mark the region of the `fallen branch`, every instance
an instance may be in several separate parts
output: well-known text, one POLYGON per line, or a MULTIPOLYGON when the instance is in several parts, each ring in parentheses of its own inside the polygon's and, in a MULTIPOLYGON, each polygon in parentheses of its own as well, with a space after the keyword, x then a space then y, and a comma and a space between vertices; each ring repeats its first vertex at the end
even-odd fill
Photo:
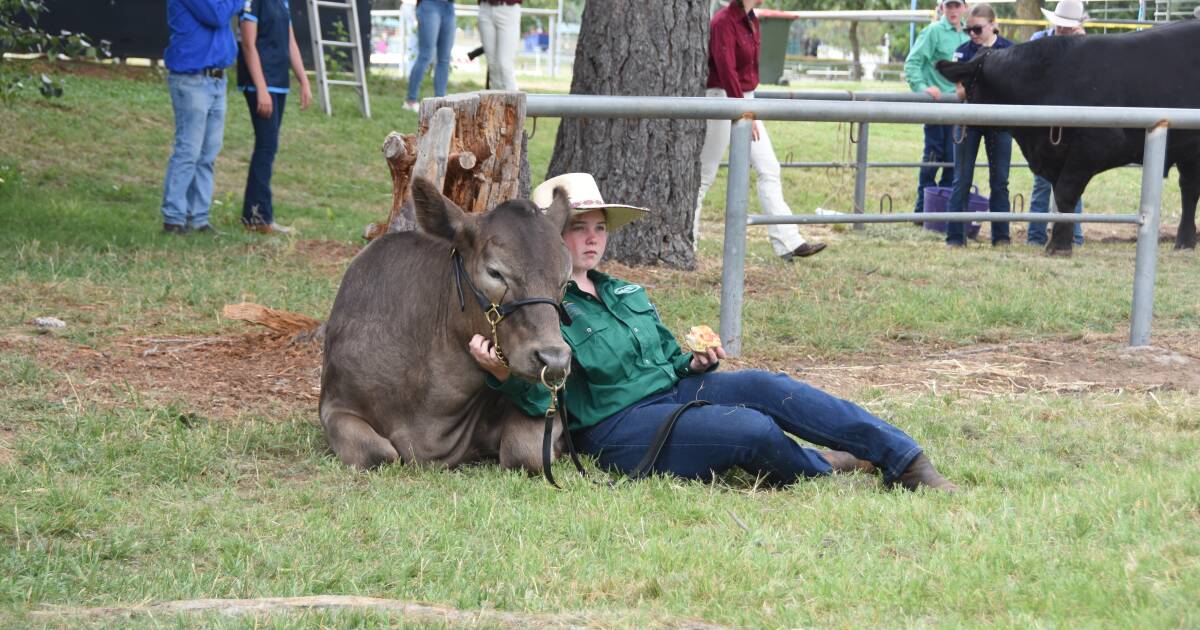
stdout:
POLYGON ((311 333, 317 330, 321 322, 305 315, 274 309, 257 304, 244 302, 242 303, 225 305, 221 314, 228 319, 247 321, 266 327, 277 333, 285 335, 299 335, 303 333, 311 333))
MULTIPOLYGON (((504 628, 563 628, 608 627, 611 621, 584 614, 518 613, 492 610, 464 611, 449 607, 369 597, 325 595, 319 596, 259 598, 251 599, 202 599, 173 601, 144 606, 81 608, 54 608, 31 612, 31 616, 41 619, 61 617, 82 617, 99 618, 150 615, 172 616, 181 614, 214 612, 227 615, 259 614, 297 611, 351 609, 381 611, 396 613, 411 623, 453 626, 482 626, 504 628)), ((687 620, 661 620, 657 627, 703 630, 717 630, 724 627, 701 621, 687 620)))

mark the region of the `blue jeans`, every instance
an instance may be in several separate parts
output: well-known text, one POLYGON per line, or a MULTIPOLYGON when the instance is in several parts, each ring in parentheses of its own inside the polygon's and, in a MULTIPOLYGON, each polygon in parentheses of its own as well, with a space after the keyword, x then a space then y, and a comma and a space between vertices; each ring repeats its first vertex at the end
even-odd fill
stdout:
POLYGON ((645 454, 660 425, 678 405, 700 398, 714 404, 687 410, 679 419, 656 463, 654 471, 692 479, 708 479, 734 467, 765 476, 767 482, 777 485, 831 473, 831 466, 817 451, 797 444, 788 434, 825 447, 849 452, 882 468, 886 480, 896 479, 922 450, 911 437, 852 403, 832 396, 785 375, 751 370, 684 377, 673 389, 647 397, 594 426, 573 433, 578 449, 597 457, 599 465, 629 474, 645 454))
MULTIPOLYGON (((1050 199, 1052 191, 1052 184, 1047 180, 1034 174, 1033 188, 1031 193, 1029 211, 1033 213, 1049 213, 1050 199)), ((1036 245, 1045 245, 1048 241, 1046 222, 1030 222, 1027 233, 1027 244, 1036 245)), ((1082 224, 1077 222, 1074 227, 1074 232, 1073 243, 1081 246, 1084 242, 1082 224)), ((1081 197, 1073 211, 1077 214, 1082 213, 1083 201, 1081 197)))
MULTIPOLYGON (((989 183, 990 189, 989 212, 1010 212, 1008 182, 1012 150, 1012 136, 1008 131, 1000 129, 967 127, 962 133, 963 140, 955 150, 954 184, 947 212, 962 212, 968 209, 968 195, 972 186, 978 150, 983 139, 989 164, 989 183)), ((965 245, 965 224, 952 222, 947 224, 947 244, 965 245)), ((1009 222, 992 222, 991 241, 993 245, 1010 240, 1009 222)))
POLYGON ((213 191, 214 162, 222 147, 226 106, 226 81, 197 74, 170 73, 167 78, 174 112, 175 132, 173 151, 167 166, 161 210, 164 223, 182 226, 202 227, 208 224, 213 191))
MULTIPOLYGON (((922 162, 954 162, 954 148, 951 125, 924 125, 924 147, 922 162)), ((925 167, 920 169, 915 207, 915 212, 919 213, 923 212, 924 206, 923 192, 926 187, 935 185, 943 187, 948 187, 952 185, 954 176, 954 168, 943 168, 940 181, 937 180, 938 167, 925 167)))
POLYGON ((271 93, 273 108, 271 116, 265 119, 257 114, 257 93, 248 91, 244 93, 248 105, 255 136, 255 143, 251 158, 244 195, 242 219, 244 224, 270 224, 274 223, 273 214, 272 192, 270 186, 273 169, 273 164, 279 145, 278 140, 286 103, 286 94, 271 93))
POLYGON ((434 72, 434 95, 440 97, 446 94, 452 50, 455 34, 455 14, 454 5, 446 0, 424 0, 417 6, 418 34, 418 53, 409 74, 407 100, 415 102, 418 98, 420 86, 428 67, 436 52, 436 64, 434 72))

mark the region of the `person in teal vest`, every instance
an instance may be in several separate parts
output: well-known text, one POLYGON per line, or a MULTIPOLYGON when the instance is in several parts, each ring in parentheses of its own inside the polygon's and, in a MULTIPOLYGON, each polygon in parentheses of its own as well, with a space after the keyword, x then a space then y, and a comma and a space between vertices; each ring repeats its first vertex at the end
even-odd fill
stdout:
MULTIPOLYGON (((566 286, 562 306, 571 319, 560 328, 573 354, 571 370, 565 385, 568 427, 579 450, 594 456, 600 466, 631 475, 638 467, 665 421, 687 404, 703 399, 705 405, 687 408, 677 420, 649 471, 703 481, 736 467, 762 478, 766 484, 780 485, 837 472, 882 470, 884 483, 913 490, 924 487, 953 492, 957 487, 941 475, 911 437, 860 407, 781 374, 755 370, 716 372, 725 354, 719 340, 699 351, 684 351, 661 320, 644 287, 596 271, 606 249, 608 232, 645 215, 646 209, 604 202, 591 175, 572 172, 546 181, 533 192, 532 201, 541 208, 550 206, 556 186, 566 191, 572 210, 562 237, 572 259, 572 275, 566 286), (820 450, 801 445, 793 436, 830 450, 820 450)), ((529 415, 543 417, 551 399, 547 387, 512 377, 487 337, 474 335, 468 349, 486 375, 486 382, 529 415)))
MULTIPOLYGON (((935 67, 936 61, 953 60, 955 51, 970 39, 963 30, 963 17, 967 4, 958 0, 941 0, 942 17, 922 30, 913 45, 904 65, 905 78, 912 92, 925 92, 935 100, 946 94, 954 96, 956 86, 938 73, 935 67)), ((922 162, 954 162, 953 125, 925 124, 924 129, 924 147, 922 162)), ((920 168, 914 212, 920 213, 924 211, 924 189, 929 186, 951 187, 954 179, 953 167, 943 167, 941 178, 937 178, 938 167, 920 168)))

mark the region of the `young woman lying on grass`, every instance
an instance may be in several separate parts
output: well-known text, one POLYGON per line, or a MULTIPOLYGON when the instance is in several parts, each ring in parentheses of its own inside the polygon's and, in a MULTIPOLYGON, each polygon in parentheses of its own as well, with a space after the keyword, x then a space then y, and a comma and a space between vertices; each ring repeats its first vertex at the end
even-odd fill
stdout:
MULTIPOLYGON (((532 201, 541 208, 549 206, 555 186, 564 188, 573 208, 563 236, 572 259, 572 274, 562 304, 573 321, 561 329, 575 356, 565 389, 571 434, 580 450, 595 456, 601 466, 630 474, 650 448, 661 425, 683 404, 702 399, 710 404, 687 409, 677 420, 653 467, 653 471, 691 479, 707 480, 736 466, 777 486, 836 472, 882 470, 885 484, 915 490, 923 486, 951 492, 958 488, 941 475, 911 437, 853 403, 832 396, 785 375, 753 370, 718 373, 719 360, 726 355, 720 344, 700 352, 683 352, 671 332, 663 326, 643 287, 595 271, 605 252, 608 232, 645 215, 646 209, 604 203, 592 176, 576 172, 547 180, 533 192, 532 201), (800 445, 792 436, 835 450, 820 451, 800 445)), ((489 375, 487 382, 532 416, 543 416, 550 402, 549 389, 510 376, 488 338, 478 334, 470 342, 471 355, 489 375)))

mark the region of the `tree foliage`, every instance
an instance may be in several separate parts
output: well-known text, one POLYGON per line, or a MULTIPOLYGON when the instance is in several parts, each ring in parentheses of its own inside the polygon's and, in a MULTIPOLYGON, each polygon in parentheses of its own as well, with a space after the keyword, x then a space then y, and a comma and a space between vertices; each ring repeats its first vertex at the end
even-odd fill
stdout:
POLYGON ((108 42, 103 40, 96 46, 82 33, 63 32, 57 35, 48 34, 38 26, 39 16, 48 10, 43 0, 0 0, 0 99, 6 102, 31 85, 36 85, 40 94, 47 98, 62 97, 63 90, 62 83, 43 73, 36 78, 25 72, 13 69, 3 56, 8 53, 26 53, 45 54, 49 60, 57 59, 60 55, 95 58, 100 54, 108 56, 108 42))

